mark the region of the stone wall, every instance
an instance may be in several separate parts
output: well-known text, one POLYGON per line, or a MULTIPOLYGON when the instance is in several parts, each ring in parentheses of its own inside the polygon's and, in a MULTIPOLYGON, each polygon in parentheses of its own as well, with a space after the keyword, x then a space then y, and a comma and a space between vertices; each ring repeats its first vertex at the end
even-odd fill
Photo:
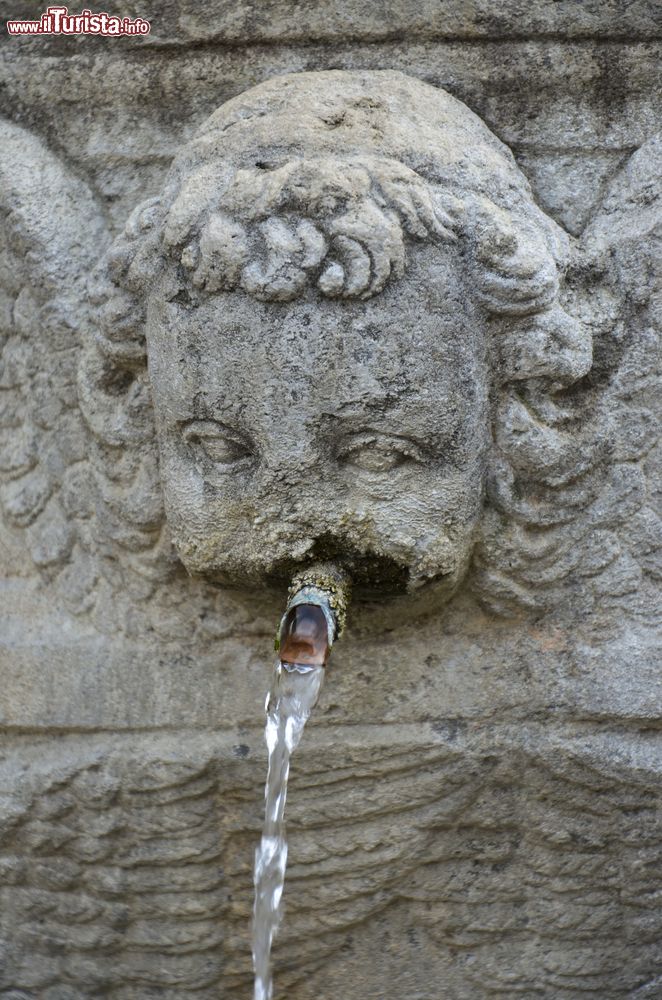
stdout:
MULTIPOLYGON (((532 590, 546 593, 559 584, 560 598, 526 608, 504 599, 500 608, 466 585, 442 611, 411 621, 406 602, 355 610, 293 769, 289 813, 290 855, 284 927, 276 946, 276 994, 298 1000, 344 995, 359 1000, 463 1000, 467 998, 661 998, 660 850, 662 845, 659 638, 659 415, 659 249, 653 228, 661 192, 657 132, 662 102, 659 7, 655 2, 611 3, 341 3, 139 3, 120 10, 153 21, 148 39, 3 38, 0 65, 3 117, 38 140, 44 159, 27 145, 22 190, 62 165, 73 189, 90 193, 108 232, 73 247, 79 283, 63 307, 73 333, 39 353, 33 315, 29 357, 14 349, 24 322, 12 278, 1 280, 11 302, 4 332, 0 411, 12 447, 29 412, 39 440, 83 434, 76 403, 77 313, 90 255, 101 255, 136 205, 160 191, 173 156, 218 106, 256 84, 284 74, 327 69, 396 69, 441 88, 466 104, 513 153, 540 207, 571 237, 567 300, 593 333, 595 366, 581 385, 577 424, 609 412, 614 421, 599 439, 598 490, 578 508, 593 519, 565 543, 569 553, 557 580, 543 562, 527 569, 532 590), (14 392, 19 364, 26 370, 20 405, 14 392)), ((172 582, 127 585, 126 594, 111 557, 107 578, 63 542, 52 559, 31 534, 41 512, 16 490, 10 461, 0 544, 0 998, 58 1000, 249 997, 253 850, 260 832, 265 760, 261 723, 274 631, 285 598, 274 591, 257 602, 232 589, 210 595, 182 573, 172 582)), ((87 445, 72 457, 48 451, 49 476, 58 480, 62 518, 92 535, 97 511, 82 470, 87 445)), ((39 296, 57 277, 46 236, 33 247, 11 233, 22 202, 3 206, 14 273, 39 296)), ((10 16, 32 17, 33 5, 16 1, 10 16)), ((46 540, 66 529, 47 519, 46 540)))

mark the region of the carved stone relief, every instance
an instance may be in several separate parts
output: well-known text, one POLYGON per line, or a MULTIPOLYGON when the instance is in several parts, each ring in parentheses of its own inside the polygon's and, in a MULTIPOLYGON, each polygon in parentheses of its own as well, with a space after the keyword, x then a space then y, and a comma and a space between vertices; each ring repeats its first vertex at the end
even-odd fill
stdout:
POLYGON ((9 640, 7 683, 6 803, 0 853, 0 997, 49 999, 248 996, 251 848, 260 820, 260 702, 274 612, 293 570, 321 558, 339 558, 353 575, 357 597, 347 639, 294 784, 289 913, 276 956, 287 997, 382 997, 655 997, 662 988, 653 870, 660 857, 659 742, 651 728, 661 702, 651 657, 659 622, 660 139, 642 144, 611 182, 585 230, 573 236, 543 211, 511 152, 466 105, 447 93, 397 71, 341 70, 276 76, 223 104, 177 152, 166 176, 113 238, 100 197, 43 142, 20 125, 3 123, 0 375, 0 462, 3 545, 32 589, 7 616, 9 636, 44 598, 81 665, 49 675, 39 724, 65 733, 29 738, 17 694, 24 637, 9 640), (59 684, 76 693, 71 712, 57 700, 59 684), (83 663, 95 668, 87 694, 83 663))

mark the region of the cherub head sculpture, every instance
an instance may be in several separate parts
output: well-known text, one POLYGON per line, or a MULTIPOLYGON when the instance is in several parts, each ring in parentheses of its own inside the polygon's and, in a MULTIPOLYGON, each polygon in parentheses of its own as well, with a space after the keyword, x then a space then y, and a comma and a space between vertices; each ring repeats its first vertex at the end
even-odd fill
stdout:
POLYGON ((559 304, 559 282, 567 252, 565 235, 537 206, 510 153, 466 107, 443 92, 394 72, 316 72, 276 78, 223 105, 176 158, 161 196, 139 207, 103 261, 95 294, 101 322, 81 369, 81 399, 97 440, 97 468, 107 534, 126 548, 150 549, 161 530, 160 481, 169 536, 189 572, 223 583, 281 580, 308 562, 328 557, 342 561, 360 586, 405 590, 429 586, 448 597, 465 577, 487 509, 520 523, 546 523, 544 490, 557 487, 567 474, 567 450, 553 395, 585 375, 591 364, 591 339, 559 304))

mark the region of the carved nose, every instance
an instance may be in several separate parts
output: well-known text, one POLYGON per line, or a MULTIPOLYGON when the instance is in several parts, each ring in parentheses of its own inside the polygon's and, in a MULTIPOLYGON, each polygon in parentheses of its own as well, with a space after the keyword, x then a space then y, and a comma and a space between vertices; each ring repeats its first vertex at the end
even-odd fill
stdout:
POLYGON ((308 442, 300 441, 267 453, 264 464, 267 475, 286 485, 299 486, 304 490, 310 489, 318 478, 321 465, 319 449, 308 442))

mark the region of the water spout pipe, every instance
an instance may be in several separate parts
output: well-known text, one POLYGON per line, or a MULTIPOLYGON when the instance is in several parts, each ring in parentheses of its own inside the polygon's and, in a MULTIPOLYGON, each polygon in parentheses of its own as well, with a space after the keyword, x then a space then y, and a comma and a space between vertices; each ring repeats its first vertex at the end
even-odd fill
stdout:
POLYGON ((347 606, 350 594, 350 581, 345 571, 332 564, 316 564, 295 576, 290 587, 288 603, 280 624, 276 644, 282 664, 292 667, 326 666, 331 647, 344 629, 347 606))

